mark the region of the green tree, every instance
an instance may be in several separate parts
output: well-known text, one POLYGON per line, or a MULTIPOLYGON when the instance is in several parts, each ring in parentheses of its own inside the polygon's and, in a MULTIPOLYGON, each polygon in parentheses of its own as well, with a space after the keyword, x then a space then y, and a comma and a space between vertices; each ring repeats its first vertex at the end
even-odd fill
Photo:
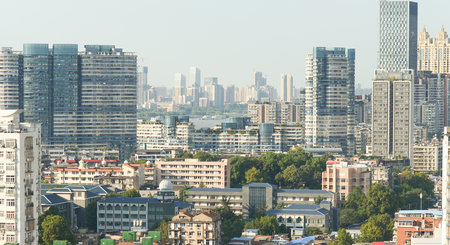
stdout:
POLYGON ((279 186, 282 186, 288 188, 292 188, 296 189, 299 188, 301 180, 300 174, 301 174, 299 169, 294 165, 290 165, 280 173, 276 175, 276 179, 279 186))
POLYGON ((71 230, 71 226, 68 220, 63 217, 59 215, 49 215, 42 221, 42 229, 43 231, 42 236, 42 240, 45 245, 52 245, 54 240, 67 240, 73 244, 76 242, 76 238, 74 234, 73 234, 71 230))
POLYGON ((392 239, 393 233, 393 228, 394 226, 392 218, 387 214, 379 214, 370 217, 367 223, 362 225, 361 230, 361 236, 359 239, 360 242, 389 241, 392 239))
POLYGON ((169 244, 169 223, 167 219, 163 219, 160 224, 159 226, 156 230, 160 232, 161 232, 161 242, 164 244, 169 244))
POLYGON ((247 229, 259 229, 259 234, 262 235, 272 235, 278 233, 280 229, 280 227, 275 217, 271 216, 261 216, 263 217, 253 219, 253 220, 245 225, 244 230, 247 229))
POLYGON ((345 228, 353 224, 357 224, 362 222, 366 219, 365 218, 360 216, 358 212, 354 209, 350 208, 344 208, 340 210, 339 214, 340 222, 340 226, 345 228))
POLYGON ((388 214, 391 216, 393 216, 395 212, 400 208, 400 203, 397 195, 391 190, 387 187, 383 185, 379 184, 375 184, 370 188, 368 193, 366 205, 367 217, 380 214, 388 214))
POLYGON ((254 182, 262 182, 263 180, 263 178, 260 170, 254 167, 245 172, 245 176, 246 182, 248 184, 254 182))
POLYGON ((226 244, 234 237, 236 237, 240 236, 245 224, 242 218, 242 216, 238 216, 234 214, 234 213, 229 206, 229 202, 228 201, 223 199, 221 205, 222 203, 221 207, 215 209, 215 212, 219 213, 221 220, 222 224, 221 225, 222 237, 222 241, 225 245, 226 244))
POLYGON ((332 245, 349 245, 353 244, 353 241, 350 234, 343 228, 340 228, 338 231, 338 235, 336 239, 331 243, 329 244, 332 245))
POLYGON ((218 161, 219 159, 220 158, 216 155, 211 154, 203 151, 198 151, 194 156, 194 158, 198 159, 200 161, 218 161))
POLYGON ((133 189, 130 189, 126 191, 122 194, 122 196, 127 197, 141 197, 140 193, 135 188, 131 188, 133 189))
POLYGON ((318 197, 314 198, 314 201, 316 205, 319 205, 324 199, 325 201, 325 198, 319 195, 318 197))
POLYGON ((305 230, 305 235, 308 236, 323 234, 323 232, 320 228, 316 227, 307 227, 305 230))
POLYGON ((188 152, 184 152, 182 153, 177 155, 177 158, 188 159, 192 159, 194 157, 192 153, 188 152))
POLYGON ((38 242, 39 244, 43 244, 44 243, 42 239, 43 235, 43 230, 42 223, 47 216, 52 215, 60 215, 59 210, 56 206, 51 206, 48 210, 41 214, 39 214, 38 221, 38 230, 39 238, 38 242))
POLYGON ((245 175, 246 172, 257 164, 255 164, 255 159, 251 159, 250 157, 245 157, 235 156, 230 159, 231 173, 231 183, 232 187, 239 187, 245 184, 246 184, 245 175))
POLYGON ((97 229, 97 202, 99 201, 93 201, 88 204, 85 210, 85 223, 88 229, 96 231, 97 229))

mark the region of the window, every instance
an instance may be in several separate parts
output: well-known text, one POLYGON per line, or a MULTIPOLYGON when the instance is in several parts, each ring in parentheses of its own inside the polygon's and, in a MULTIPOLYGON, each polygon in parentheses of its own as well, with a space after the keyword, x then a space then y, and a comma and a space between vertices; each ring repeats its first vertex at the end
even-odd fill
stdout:
POLYGON ((15 206, 15 199, 7 199, 6 204, 8 205, 6 206, 13 207, 15 206))
POLYGON ((9 219, 15 219, 15 211, 6 211, 6 218, 9 219))
POLYGON ((6 178, 6 183, 15 183, 15 176, 13 175, 7 175, 6 178))

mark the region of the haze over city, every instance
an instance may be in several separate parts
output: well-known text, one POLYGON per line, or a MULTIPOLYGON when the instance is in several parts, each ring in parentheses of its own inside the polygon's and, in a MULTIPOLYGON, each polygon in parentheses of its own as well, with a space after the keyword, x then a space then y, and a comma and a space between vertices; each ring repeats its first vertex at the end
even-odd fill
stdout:
MULTIPOLYGON (((377 35, 377 0, 342 0, 300 1, 296 0, 276 1, 245 0, 219 1, 200 0, 184 1, 124 1, 88 0, 70 1, 44 0, 46 1, 2 1, 2 9, 0 30, 3 38, 2 46, 10 46, 18 50, 22 49, 22 43, 40 43, 113 44, 135 52, 139 58, 139 63, 149 67, 149 83, 153 86, 174 86, 173 74, 179 72, 187 74, 190 66, 198 66, 202 71, 202 76, 217 76, 222 84, 250 85, 254 71, 260 71, 267 76, 269 83, 279 89, 279 78, 281 73, 289 73, 293 75, 295 88, 304 87, 305 56, 316 46, 356 48, 356 84, 360 83, 363 87, 370 87, 376 65, 377 35)), ((419 0, 419 33, 425 24, 431 36, 435 36, 442 26, 449 27, 449 21, 443 17, 448 15, 450 1, 440 0, 419 0)))

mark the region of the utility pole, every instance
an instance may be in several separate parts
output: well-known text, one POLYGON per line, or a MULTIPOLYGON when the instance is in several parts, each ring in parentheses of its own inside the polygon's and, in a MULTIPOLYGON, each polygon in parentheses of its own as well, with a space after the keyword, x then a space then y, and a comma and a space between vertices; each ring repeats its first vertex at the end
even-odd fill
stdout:
POLYGON ((422 201, 423 195, 424 194, 420 193, 420 210, 422 210, 422 201))

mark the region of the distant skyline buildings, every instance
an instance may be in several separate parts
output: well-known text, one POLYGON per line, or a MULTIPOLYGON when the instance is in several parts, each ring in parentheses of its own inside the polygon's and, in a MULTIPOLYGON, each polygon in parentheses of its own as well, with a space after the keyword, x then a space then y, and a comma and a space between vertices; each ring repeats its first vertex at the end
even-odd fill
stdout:
POLYGON ((294 89, 293 78, 291 74, 282 74, 281 77, 280 95, 280 99, 283 101, 288 102, 292 102, 294 97, 294 89))
POLYGON ((192 66, 189 70, 189 86, 198 87, 202 86, 201 85, 201 72, 199 68, 192 66))
POLYGON ((186 87, 186 78, 184 74, 180 73, 175 73, 174 78, 175 86, 184 87, 186 87))
POLYGON ((378 63, 377 68, 386 70, 387 71, 400 71, 406 69, 411 69, 417 72, 417 63, 418 11, 418 5, 416 2, 408 1, 397 1, 379 0, 378 41, 378 63))

